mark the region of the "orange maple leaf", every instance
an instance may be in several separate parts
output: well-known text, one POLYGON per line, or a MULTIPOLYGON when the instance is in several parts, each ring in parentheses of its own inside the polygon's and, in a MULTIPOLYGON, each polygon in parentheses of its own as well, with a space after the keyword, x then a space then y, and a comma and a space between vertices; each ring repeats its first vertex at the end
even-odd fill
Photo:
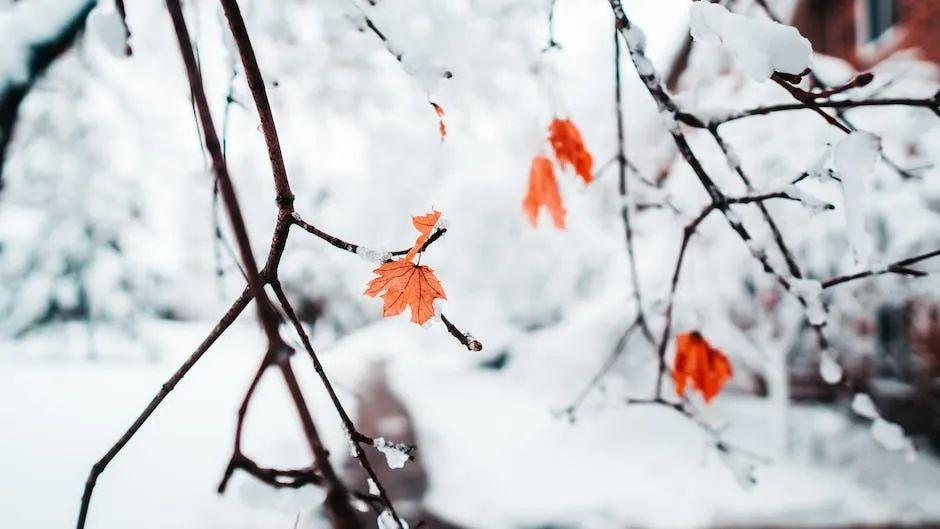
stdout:
POLYGON ((364 294, 374 297, 379 294, 383 300, 383 317, 395 316, 402 313, 406 307, 410 307, 412 323, 425 324, 435 313, 433 303, 435 299, 446 299, 446 295, 441 284, 430 267, 416 265, 405 259, 386 262, 372 272, 379 276, 369 282, 364 294))
POLYGON ((676 335, 676 353, 674 361, 673 378, 677 394, 681 396, 685 394, 687 383, 690 379, 693 389, 698 390, 707 403, 720 392, 725 382, 733 376, 732 365, 726 356, 719 350, 711 346, 699 332, 693 331, 676 335))
POLYGON ((441 138, 441 142, 443 142, 446 136, 447 132, 445 124, 443 119, 445 112, 443 108, 438 104, 434 102, 430 102, 430 103, 438 117, 439 123, 439 131, 441 138))
POLYGON ((528 217, 531 224, 537 228, 538 222, 538 213, 541 206, 545 206, 549 210, 555 227, 563 230, 565 226, 565 213, 551 161, 546 156, 535 156, 532 161, 530 170, 528 190, 523 202, 523 210, 528 217))
POLYGON ((405 261, 412 261, 414 257, 421 249, 430 236, 434 228, 437 224, 441 216, 441 212, 432 209, 432 211, 424 215, 411 217, 413 225, 420 233, 413 246, 408 252, 405 257, 405 261))
POLYGON ((593 178, 591 171, 593 160, 591 155, 586 149, 580 132, 570 119, 560 119, 556 117, 549 126, 549 140, 554 150, 556 157, 563 168, 570 164, 581 177, 585 183, 590 183, 593 178))

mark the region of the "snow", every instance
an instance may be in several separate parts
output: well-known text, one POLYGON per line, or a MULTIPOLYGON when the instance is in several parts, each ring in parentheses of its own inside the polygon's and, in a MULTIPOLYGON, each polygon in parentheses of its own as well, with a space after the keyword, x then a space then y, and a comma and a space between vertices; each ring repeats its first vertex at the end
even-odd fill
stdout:
POLYGON ((108 53, 117 58, 125 58, 125 30, 119 14, 111 1, 97 4, 90 14, 86 23, 98 41, 108 53))
POLYGON ((879 417, 873 420, 871 427, 872 435, 885 449, 895 451, 903 449, 907 446, 908 442, 902 428, 898 425, 885 420, 879 417))
POLYGON ((869 132, 857 131, 849 134, 839 141, 833 149, 833 165, 841 179, 844 200, 843 209, 845 216, 849 240, 856 264, 864 266, 869 263, 870 245, 866 229, 866 202, 874 165, 880 154, 880 139, 869 132))
POLYGON ((635 54, 633 56, 635 61, 637 70, 640 75, 645 76, 649 76, 654 75, 655 69, 651 61, 643 55, 635 54))
POLYGON ((378 529, 409 529, 408 523, 403 519, 399 518, 401 525, 396 521, 394 516, 390 511, 386 509, 378 516, 377 521, 378 529))
POLYGON ((872 437, 885 449, 891 451, 904 451, 908 460, 913 461, 916 456, 913 444, 900 426, 882 418, 870 397, 866 394, 859 393, 854 396, 851 405, 852 410, 857 414, 871 421, 870 430, 872 437))
POLYGON ((820 358, 819 372, 824 381, 829 384, 837 384, 842 379, 843 371, 841 367, 832 357, 829 352, 825 351, 821 353, 820 358))
POLYGON ((644 32, 638 25, 633 25, 623 33, 624 37, 630 48, 636 51, 645 51, 647 40, 644 32))
MULTIPOLYGON (((940 486, 940 463, 927 453, 912 467, 876 443, 864 428, 847 423, 837 411, 796 406, 791 412, 792 452, 756 467, 746 459, 724 460, 695 426, 670 410, 623 405, 617 377, 609 381, 607 394, 593 396, 573 425, 551 412, 571 397, 571 374, 589 374, 595 366, 565 353, 557 330, 519 344, 532 354, 512 360, 503 372, 482 371, 467 357, 432 352, 450 345, 447 338, 429 341, 425 333, 407 335, 395 321, 374 324, 330 348, 317 347, 343 401, 350 402, 372 362, 387 362, 393 390, 414 417, 418 444, 432 486, 423 500, 439 517, 470 527, 505 528, 536 525, 552 520, 581 520, 593 526, 683 527, 746 520, 848 523, 894 519, 900 513, 915 521, 940 515, 940 505, 924 495, 940 486), (737 481, 752 472, 757 481, 748 492, 737 481)), ((228 493, 220 496, 214 491, 229 454, 238 403, 263 351, 263 337, 250 317, 242 320, 211 349, 97 482, 88 527, 237 527, 247 529, 291 526, 300 512, 300 529, 323 527, 317 507, 324 497, 319 487, 273 490, 238 472, 228 493)), ((0 388, 0 400, 18 405, 0 407, 0 420, 18 427, 6 431, 0 465, 17 483, 0 494, 0 512, 8 526, 44 529, 71 525, 87 470, 134 417, 212 324, 149 323, 145 330, 162 352, 157 362, 128 362, 115 356, 96 364, 31 355, 24 358, 0 341, 0 367, 8 378, 0 388), (60 450, 62 438, 69 438, 69 450, 60 450), (54 474, 33 471, 52 466, 54 474), (34 501, 40 488, 45 502, 34 501)), ((309 464, 309 454, 289 403, 275 376, 263 379, 246 424, 246 446, 258 461, 278 467, 309 464)), ((765 444, 770 402, 725 393, 711 405, 708 415, 728 426, 722 434, 737 445, 761 453, 765 444)), ((344 455, 345 434, 312 370, 296 360, 297 372, 331 454, 344 455)))
POLYGON ((389 468, 394 469, 399 469, 404 467, 409 458, 410 449, 405 445, 387 441, 383 437, 374 438, 374 447, 385 456, 389 468))
POLYGON ((789 185, 784 188, 784 192, 791 197, 795 198, 800 201, 801 204, 814 213, 821 213, 831 209, 832 206, 828 203, 813 195, 802 190, 796 185, 789 185))
POLYGON ((738 62, 744 71, 755 81, 765 81, 776 71, 798 75, 811 66, 812 50, 810 42, 800 35, 799 31, 794 28, 765 19, 754 18, 730 12, 721 5, 708 2, 693 2, 690 8, 690 30, 693 38, 698 41, 723 45, 738 62))
POLYGON ((728 165, 731 170, 736 172, 741 171, 741 161, 737 153, 731 145, 727 144, 725 147, 725 154, 727 161, 728 165))
POLYGON ((91 0, 39 0, 30 2, 18 2, 0 12, 0 32, 4 37, 4 44, 0 48, 0 93, 9 85, 21 84, 28 81, 29 74, 28 65, 32 55, 32 46, 51 38, 79 11, 90 4, 91 0))
POLYGON ((880 417, 874 404, 869 396, 863 393, 858 393, 854 395, 851 405, 852 410, 857 414, 861 416, 872 420, 880 417))
POLYGON ((790 278, 789 282, 794 293, 803 299, 806 304, 805 309, 806 317, 810 324, 815 325, 824 325, 827 320, 827 314, 822 301, 822 285, 818 280, 790 278))
POLYGON ((390 252, 384 250, 380 250, 361 245, 359 245, 356 250, 356 254, 365 261, 372 263, 382 263, 392 258, 392 256, 390 252))

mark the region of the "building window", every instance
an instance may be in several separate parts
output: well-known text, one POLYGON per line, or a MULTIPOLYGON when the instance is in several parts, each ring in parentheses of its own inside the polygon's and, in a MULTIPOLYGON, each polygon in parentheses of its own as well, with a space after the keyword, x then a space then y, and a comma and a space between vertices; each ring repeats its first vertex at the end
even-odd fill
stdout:
POLYGON ((860 35, 862 43, 871 43, 877 41, 894 26, 899 22, 899 13, 897 4, 897 0, 863 0, 863 17, 859 25, 862 30, 860 35))

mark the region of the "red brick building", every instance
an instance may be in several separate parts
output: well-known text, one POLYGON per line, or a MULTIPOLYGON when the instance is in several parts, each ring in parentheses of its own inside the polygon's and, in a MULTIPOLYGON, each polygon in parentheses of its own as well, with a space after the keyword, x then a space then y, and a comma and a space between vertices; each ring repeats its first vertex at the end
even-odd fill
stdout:
POLYGON ((859 69, 865 69, 896 51, 914 49, 924 59, 940 64, 940 0, 798 0, 792 22, 812 43, 815 51, 847 60, 859 69))

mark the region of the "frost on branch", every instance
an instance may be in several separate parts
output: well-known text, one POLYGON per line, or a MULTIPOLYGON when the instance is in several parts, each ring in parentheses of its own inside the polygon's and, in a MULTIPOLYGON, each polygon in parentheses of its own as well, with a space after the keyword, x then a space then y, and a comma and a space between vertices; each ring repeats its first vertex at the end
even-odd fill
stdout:
POLYGON ((869 258, 869 243, 865 228, 866 197, 868 184, 881 149, 879 138, 867 132, 856 131, 841 139, 833 148, 833 164, 842 181, 844 201, 843 209, 845 213, 849 241, 856 264, 867 265, 869 258))
POLYGON ((405 464, 410 458, 410 454, 413 448, 404 444, 387 441, 382 436, 374 440, 374 447, 384 455, 390 468, 395 469, 403 468, 405 464))
POLYGON ((797 75, 809 68, 811 63, 812 47, 809 41, 800 35, 797 29, 765 19, 753 19, 749 17, 732 13, 722 6, 708 2, 693 2, 690 11, 690 28, 692 37, 697 40, 723 45, 737 61, 749 76, 758 82, 768 79, 775 71, 797 75))
POLYGON ((739 486, 746 490, 752 489, 757 483, 756 472, 757 468, 754 461, 746 456, 726 448, 719 448, 718 453, 722 461, 731 472, 735 480, 739 486))

